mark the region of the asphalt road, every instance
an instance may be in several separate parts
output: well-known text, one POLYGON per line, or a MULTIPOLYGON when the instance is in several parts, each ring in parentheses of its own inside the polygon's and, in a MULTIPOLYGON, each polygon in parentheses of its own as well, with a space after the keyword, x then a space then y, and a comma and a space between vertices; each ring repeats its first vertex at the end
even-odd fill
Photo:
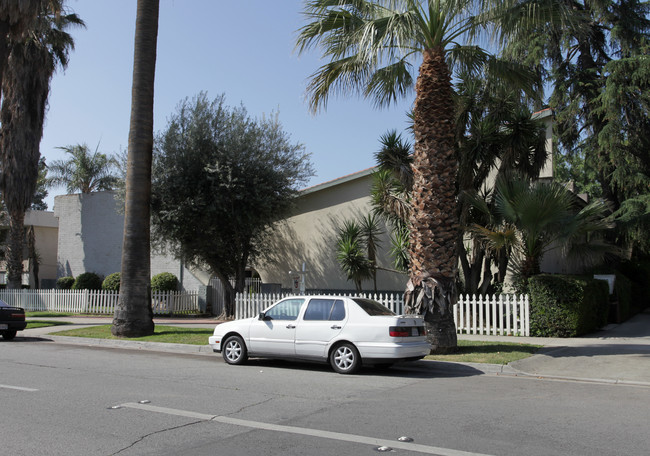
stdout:
POLYGON ((10 343, 0 342, 0 448, 3 455, 329 455, 375 455, 381 447, 393 448, 388 454, 410 455, 427 454, 458 456, 507 455, 648 455, 650 412, 650 387, 551 380, 481 373, 469 367, 420 362, 401 368, 386 370, 364 369, 358 376, 335 375, 328 366, 254 360, 246 366, 227 366, 216 354, 181 354, 70 345, 28 339, 10 343), (411 437, 412 442, 400 442, 399 437, 411 437))

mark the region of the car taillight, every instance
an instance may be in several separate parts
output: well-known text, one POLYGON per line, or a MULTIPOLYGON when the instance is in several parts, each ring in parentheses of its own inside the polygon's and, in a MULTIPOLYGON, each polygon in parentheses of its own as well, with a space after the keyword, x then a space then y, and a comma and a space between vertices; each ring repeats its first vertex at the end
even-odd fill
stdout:
POLYGON ((14 318, 23 319, 25 318, 24 314, 18 313, 14 314, 11 314, 11 317, 14 318))
POLYGON ((392 337, 415 337, 419 336, 426 335, 426 331, 425 331, 424 327, 402 327, 391 326, 389 329, 389 335, 392 337))

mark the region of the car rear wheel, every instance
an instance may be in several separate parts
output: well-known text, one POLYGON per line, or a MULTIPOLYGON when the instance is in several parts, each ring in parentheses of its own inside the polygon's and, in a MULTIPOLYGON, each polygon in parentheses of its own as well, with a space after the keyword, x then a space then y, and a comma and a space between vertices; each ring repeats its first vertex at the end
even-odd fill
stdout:
POLYGON ((247 351, 244 341, 238 336, 231 336, 225 341, 224 346, 222 350, 222 356, 226 363, 233 365, 238 365, 242 364, 246 362, 248 358, 247 351))
POLYGON ((2 335, 5 340, 10 340, 14 339, 17 333, 17 331, 15 330, 6 330, 2 332, 2 335))
POLYGON ((332 367, 337 373, 346 374, 350 374, 356 372, 359 368, 361 364, 360 356, 355 346, 348 342, 337 345, 330 354, 330 363, 332 367))

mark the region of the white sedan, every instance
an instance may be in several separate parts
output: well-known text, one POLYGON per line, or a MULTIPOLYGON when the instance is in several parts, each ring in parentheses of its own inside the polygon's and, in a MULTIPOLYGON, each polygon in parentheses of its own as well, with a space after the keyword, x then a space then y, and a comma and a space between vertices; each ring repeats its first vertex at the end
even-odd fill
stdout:
POLYGON ((233 365, 245 363, 249 356, 254 357, 285 358, 324 362, 329 362, 337 373, 347 374, 357 371, 362 364, 391 365, 396 362, 420 359, 430 353, 430 345, 427 341, 423 318, 419 316, 398 316, 378 302, 366 298, 322 296, 295 296, 281 300, 263 312, 258 317, 238 320, 217 325, 209 342, 214 351, 222 354, 226 362, 233 365))

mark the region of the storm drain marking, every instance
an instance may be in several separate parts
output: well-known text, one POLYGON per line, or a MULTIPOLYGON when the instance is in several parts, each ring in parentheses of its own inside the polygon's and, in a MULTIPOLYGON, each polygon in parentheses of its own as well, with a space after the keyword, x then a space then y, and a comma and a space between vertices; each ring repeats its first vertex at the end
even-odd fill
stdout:
POLYGON ((190 411, 154 406, 149 404, 131 403, 123 403, 122 407, 179 416, 207 421, 211 421, 238 426, 271 431, 315 437, 348 442, 390 447, 394 449, 402 449, 427 454, 442 456, 491 456, 486 454, 470 452, 397 441, 392 441, 370 437, 299 427, 274 424, 234 418, 225 416, 204 414, 190 411))
POLYGON ((0 384, 0 388, 7 389, 17 390, 21 391, 32 392, 36 392, 40 390, 36 389, 24 387, 17 386, 7 385, 0 384))

